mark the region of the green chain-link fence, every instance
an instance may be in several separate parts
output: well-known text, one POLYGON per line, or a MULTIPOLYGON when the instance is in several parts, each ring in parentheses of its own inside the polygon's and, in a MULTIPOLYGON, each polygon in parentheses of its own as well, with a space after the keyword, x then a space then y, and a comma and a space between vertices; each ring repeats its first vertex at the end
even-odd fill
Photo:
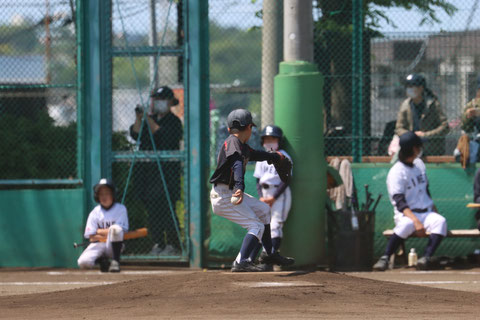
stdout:
POLYGON ((158 0, 131 1, 114 0, 112 4, 111 46, 112 72, 112 175, 118 185, 123 201, 128 209, 131 229, 146 227, 150 230, 147 238, 132 241, 128 243, 125 253, 133 258, 155 258, 186 259, 188 255, 185 200, 186 180, 184 125, 187 128, 187 120, 184 116, 183 54, 184 30, 184 10, 182 1, 158 0), (153 93, 158 97, 152 98, 153 93))
MULTIPOLYGON (((475 97, 478 85, 480 47, 477 43, 480 36, 480 25, 475 18, 478 13, 478 0, 456 1, 396 1, 385 4, 375 1, 327 1, 313 1, 314 37, 314 62, 325 78, 324 93, 324 119, 317 119, 324 122, 325 156, 347 156, 351 161, 373 163, 363 175, 361 165, 353 164, 358 186, 370 183, 371 189, 385 194, 379 206, 375 240, 375 255, 380 255, 386 242, 381 235, 382 230, 393 227, 393 211, 385 191, 385 169, 390 161, 389 147, 395 134, 401 132, 401 124, 409 130, 425 132, 425 151, 427 162, 456 162, 453 154, 462 133, 462 112, 466 104, 475 97), (407 97, 406 79, 409 74, 419 74, 426 80, 424 95, 412 107, 407 97), (397 125, 397 118, 402 104, 406 104, 408 109, 415 107, 418 113, 418 122, 412 119, 397 125), (387 162, 377 169, 375 163, 387 162), (437 108, 430 108, 433 102, 437 108)), ((210 8, 211 142, 211 165, 214 165, 219 146, 227 135, 225 120, 228 113, 234 108, 242 107, 251 110, 256 123, 261 123, 265 114, 261 100, 262 62, 263 1, 244 2, 211 0, 210 8)), ((434 197, 450 225, 455 228, 471 228, 472 213, 463 207, 471 198, 471 177, 457 165, 436 165, 440 169, 432 173, 432 181, 436 183, 434 197), (441 170, 449 170, 449 174, 458 175, 459 188, 443 185, 441 170), (462 216, 454 215, 458 210, 462 210, 462 216)), ((210 253, 212 258, 236 254, 244 231, 223 222, 213 215, 211 221, 210 253)), ((450 254, 465 253, 473 248, 470 239, 462 243, 448 240, 443 244, 441 252, 450 254)), ((249 170, 247 176, 247 191, 255 195, 254 181, 249 170)), ((249 142, 254 147, 260 149, 258 131, 249 142)), ((472 139, 479 132, 475 127, 471 132, 472 139)))
POLYGON ((39 179, 57 181, 78 178, 77 164, 76 89, 76 49, 75 6, 74 1, 39 0, 25 1, 7 1, 0 2, 0 125, 2 129, 0 167, 0 179, 4 181, 22 181, 39 179))

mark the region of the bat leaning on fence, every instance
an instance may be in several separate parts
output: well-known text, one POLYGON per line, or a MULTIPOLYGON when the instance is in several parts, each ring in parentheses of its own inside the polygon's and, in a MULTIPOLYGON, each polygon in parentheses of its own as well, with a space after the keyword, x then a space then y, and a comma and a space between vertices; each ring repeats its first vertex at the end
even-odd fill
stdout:
POLYGON ((467 206, 469 208, 480 208, 480 203, 468 203, 467 206))
MULTIPOLYGON (((146 237, 148 233, 148 232, 147 228, 142 228, 131 231, 130 231, 124 234, 124 240, 146 237)), ((74 242, 73 245, 74 248, 83 247, 89 246, 88 245, 92 242, 87 241, 86 242, 80 243, 74 242)), ((106 240, 100 240, 100 242, 106 242, 106 240)))

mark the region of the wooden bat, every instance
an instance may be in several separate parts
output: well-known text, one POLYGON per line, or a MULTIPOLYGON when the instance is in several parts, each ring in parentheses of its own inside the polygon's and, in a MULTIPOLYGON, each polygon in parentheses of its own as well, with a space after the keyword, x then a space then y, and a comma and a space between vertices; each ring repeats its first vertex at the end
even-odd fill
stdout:
MULTIPOLYGON (((130 231, 124 234, 124 240, 134 239, 137 238, 146 237, 148 234, 148 229, 146 228, 142 228, 131 231, 130 231)), ((87 245, 91 243, 87 241, 88 242, 78 243, 74 242, 73 246, 75 247, 73 248, 82 247, 86 247, 87 245)), ((98 242, 106 242, 106 239, 103 239, 98 242)))
POLYGON ((480 208, 480 203, 468 203, 466 207, 469 208, 480 208))

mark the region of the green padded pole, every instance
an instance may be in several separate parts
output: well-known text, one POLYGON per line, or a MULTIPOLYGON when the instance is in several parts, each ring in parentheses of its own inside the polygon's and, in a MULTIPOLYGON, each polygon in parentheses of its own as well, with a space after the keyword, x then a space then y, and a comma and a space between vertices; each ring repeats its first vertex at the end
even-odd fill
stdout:
POLYGON ((326 187, 326 162, 324 156, 323 123, 323 77, 312 63, 302 61, 280 62, 280 72, 274 79, 274 98, 275 124, 282 128, 286 139, 286 149, 292 157, 294 162, 291 188, 292 192, 292 205, 287 222, 284 227, 284 236, 281 249, 282 255, 295 257, 297 266, 309 266, 316 265, 325 261, 325 209, 326 187))

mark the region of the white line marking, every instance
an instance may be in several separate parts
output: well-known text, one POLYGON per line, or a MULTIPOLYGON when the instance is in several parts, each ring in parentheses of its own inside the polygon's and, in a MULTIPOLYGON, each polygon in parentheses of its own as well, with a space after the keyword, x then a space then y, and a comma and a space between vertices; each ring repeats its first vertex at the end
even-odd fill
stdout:
MULTIPOLYGON (((55 275, 53 276, 60 275, 98 275, 103 274, 114 275, 111 273, 103 273, 99 271, 84 271, 78 270, 80 271, 52 271, 45 273, 48 275, 55 275)), ((116 274, 119 275, 146 275, 163 274, 167 274, 174 273, 174 271, 159 270, 155 270, 153 271, 121 271, 123 272, 116 274)))
POLYGON ((6 286, 8 285, 19 286, 40 285, 38 286, 44 285, 48 286, 53 285, 105 285, 117 283, 116 281, 103 281, 99 282, 0 282, 0 286, 6 286))
POLYGON ((459 274, 476 275, 480 275, 480 272, 478 271, 402 271, 398 273, 407 274, 459 274))
POLYGON ((480 281, 403 281, 400 283, 409 284, 475 284, 480 283, 480 281))
POLYGON ((237 285, 252 287, 299 287, 303 286, 303 287, 307 286, 311 287, 313 286, 320 287, 324 286, 322 284, 318 284, 310 282, 302 281, 290 281, 288 282, 245 282, 237 283, 237 285))

